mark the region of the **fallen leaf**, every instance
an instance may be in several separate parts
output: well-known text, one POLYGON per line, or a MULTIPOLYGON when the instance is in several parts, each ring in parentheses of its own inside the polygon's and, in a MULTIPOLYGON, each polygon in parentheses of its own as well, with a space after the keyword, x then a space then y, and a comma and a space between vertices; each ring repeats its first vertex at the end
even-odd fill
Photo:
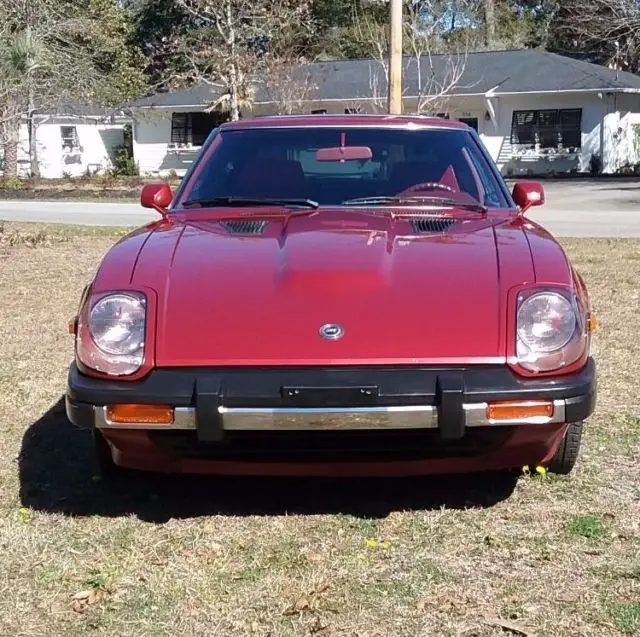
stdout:
POLYGON ((81 591, 73 595, 73 599, 76 600, 85 600, 89 598, 93 591, 93 589, 87 589, 89 590, 81 591))
POLYGON ((302 596, 291 606, 287 608, 284 612, 284 616, 291 616, 310 609, 310 604, 309 600, 306 596, 302 596))
POLYGON ((103 596, 103 591, 96 589, 88 589, 79 592, 73 595, 72 610, 77 613, 83 613, 92 605, 99 601, 103 596))
POLYGON ((609 512, 605 512, 602 517, 605 519, 610 520, 614 520, 616 516, 615 515, 615 514, 609 512))
POLYGON ((521 637, 535 637, 534 633, 524 626, 508 621, 496 618, 482 620, 484 621, 482 622, 489 626, 502 628, 502 630, 521 637))
POLYGON ((310 634, 316 634, 326 629, 328 626, 327 624, 323 624, 320 618, 316 615, 314 622, 309 628, 310 634))
POLYGON ((318 595, 322 593, 327 591, 330 587, 330 584, 327 582, 322 582, 312 594, 314 594, 318 595))

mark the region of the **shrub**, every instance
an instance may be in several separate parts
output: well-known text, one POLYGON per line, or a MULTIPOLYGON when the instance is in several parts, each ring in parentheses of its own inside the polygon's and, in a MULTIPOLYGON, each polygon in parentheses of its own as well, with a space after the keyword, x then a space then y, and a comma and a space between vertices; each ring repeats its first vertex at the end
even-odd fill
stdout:
POLYGON ((12 178, 0 179, 0 188, 6 190, 21 190, 25 187, 21 179, 17 177, 10 177, 12 178))
POLYGON ((137 163, 134 159, 126 145, 116 147, 113 159, 113 165, 110 171, 109 171, 112 176, 139 176, 139 168, 137 163))

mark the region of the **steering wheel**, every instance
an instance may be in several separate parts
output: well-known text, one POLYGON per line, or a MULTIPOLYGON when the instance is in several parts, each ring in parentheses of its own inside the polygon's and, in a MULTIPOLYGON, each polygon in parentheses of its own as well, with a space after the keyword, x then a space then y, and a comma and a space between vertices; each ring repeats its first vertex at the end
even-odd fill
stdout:
POLYGON ((448 192, 456 192, 455 189, 448 185, 438 182, 424 182, 415 184, 398 194, 404 195, 416 192, 423 190, 434 190, 439 189, 444 190, 448 192))

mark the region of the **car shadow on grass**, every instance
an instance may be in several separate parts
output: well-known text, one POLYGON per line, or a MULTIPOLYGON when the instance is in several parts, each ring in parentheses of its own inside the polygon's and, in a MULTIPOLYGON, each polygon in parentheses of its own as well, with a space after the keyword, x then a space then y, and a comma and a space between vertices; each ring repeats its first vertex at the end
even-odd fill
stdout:
POLYGON ((291 515, 348 514, 365 518, 382 518, 394 511, 448 508, 489 507, 508 498, 516 486, 517 474, 504 472, 473 475, 402 479, 344 479, 250 478, 170 475, 130 472, 123 484, 111 486, 96 479, 89 432, 77 428, 67 420, 62 398, 29 428, 24 436, 19 461, 20 498, 22 505, 37 510, 74 516, 101 516, 112 517, 133 514, 146 521, 163 522, 173 518, 187 518, 205 515, 291 515))

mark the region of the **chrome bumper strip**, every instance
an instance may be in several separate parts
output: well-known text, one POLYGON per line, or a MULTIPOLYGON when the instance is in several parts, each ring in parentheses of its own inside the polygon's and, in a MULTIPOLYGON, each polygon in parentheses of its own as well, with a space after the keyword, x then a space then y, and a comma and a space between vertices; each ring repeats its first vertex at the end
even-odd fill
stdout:
MULTIPOLYGON (((380 406, 348 408, 301 408, 295 407, 273 408, 240 408, 219 406, 218 410, 222 418, 223 430, 299 430, 341 430, 402 429, 432 429, 438 427, 438 409, 433 406, 380 406)), ((464 403, 465 427, 524 425, 559 423, 565 422, 565 400, 554 400, 554 409, 552 417, 538 417, 522 419, 493 421, 487 417, 487 403, 464 403)), ((103 429, 125 429, 196 430, 197 424, 195 407, 175 407, 174 424, 116 424, 109 422, 106 416, 106 406, 95 406, 94 410, 96 427, 103 429)))
POLYGON ((222 416, 223 430, 325 430, 392 429, 419 429, 436 428, 438 425, 436 408, 432 406, 387 406, 381 407, 336 408, 234 408, 220 407, 219 411, 222 416))

